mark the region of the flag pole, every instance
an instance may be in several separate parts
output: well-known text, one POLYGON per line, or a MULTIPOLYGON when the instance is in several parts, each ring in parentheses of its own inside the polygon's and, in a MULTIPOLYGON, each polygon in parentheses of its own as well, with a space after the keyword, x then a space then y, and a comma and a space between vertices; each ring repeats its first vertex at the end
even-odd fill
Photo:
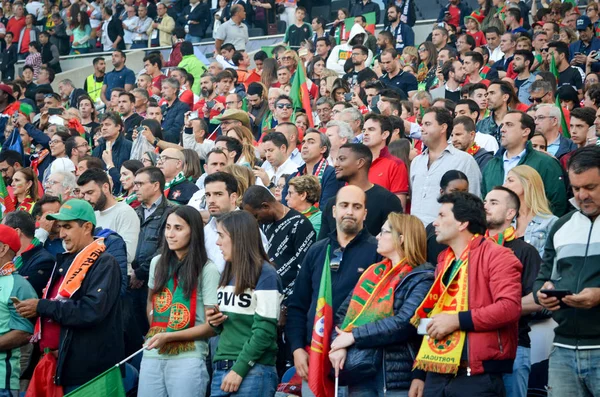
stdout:
POLYGON ((142 352, 146 347, 144 345, 143 347, 123 360, 115 365, 117 367, 121 366, 122 365, 135 356, 142 352))
POLYGON ((335 378, 335 397, 338 397, 339 379, 339 378, 337 375, 335 378))

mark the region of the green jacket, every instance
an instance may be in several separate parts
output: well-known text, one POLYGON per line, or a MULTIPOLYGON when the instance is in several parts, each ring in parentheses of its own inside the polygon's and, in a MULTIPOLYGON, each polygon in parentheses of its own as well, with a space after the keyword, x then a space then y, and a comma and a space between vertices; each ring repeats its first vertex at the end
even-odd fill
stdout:
MULTIPOLYGON (((528 165, 535 169, 540 175, 544 184, 547 199, 548 199, 553 214, 559 217, 565 214, 567 209, 567 202, 565 174, 559 162, 551 156, 534 150, 529 142, 527 142, 525 155, 520 160, 518 165, 528 165)), ((485 197, 487 193, 495 187, 503 184, 505 179, 503 161, 503 155, 505 150, 501 148, 491 160, 487 164, 482 173, 482 197, 485 197)))
POLYGON ((187 55, 182 57, 182 59, 177 67, 184 69, 194 77, 194 83, 192 87, 192 92, 197 95, 200 95, 201 88, 200 87, 200 81, 202 76, 206 71, 207 69, 203 62, 197 58, 193 55, 187 55))
MULTIPOLYGON (((568 290, 575 294, 579 293, 586 288, 597 288, 600 284, 600 273, 597 266, 600 261, 600 217, 596 217, 594 221, 579 211, 573 211, 557 220, 549 233, 544 251, 543 260, 538 276, 533 285, 533 298, 538 303, 537 293, 547 280, 553 282, 554 288, 568 290)), ((570 308, 568 306, 552 312, 552 318, 559 324, 554 330, 555 335, 554 342, 574 347, 600 346, 600 305, 589 309, 570 308)))

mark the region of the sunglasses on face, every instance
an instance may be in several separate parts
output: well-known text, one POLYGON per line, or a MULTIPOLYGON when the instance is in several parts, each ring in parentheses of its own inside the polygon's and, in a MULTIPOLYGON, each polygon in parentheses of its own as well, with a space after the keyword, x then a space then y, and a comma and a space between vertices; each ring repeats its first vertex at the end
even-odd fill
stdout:
POLYGON ((292 109, 292 105, 290 104, 278 104, 276 105, 278 109, 292 109))

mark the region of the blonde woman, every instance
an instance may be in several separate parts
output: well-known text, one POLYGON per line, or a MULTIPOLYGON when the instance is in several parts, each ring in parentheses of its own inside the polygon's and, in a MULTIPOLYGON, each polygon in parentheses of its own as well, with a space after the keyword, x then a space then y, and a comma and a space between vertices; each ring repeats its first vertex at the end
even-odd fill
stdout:
POLYGON ((247 128, 243 126, 236 126, 229 130, 226 135, 235 139, 241 142, 243 148, 242 155, 239 159, 237 164, 248 167, 251 169, 255 166, 256 159, 256 155, 255 148, 253 143, 254 139, 252 132, 247 128))
POLYGON ((238 183, 238 198, 236 204, 238 207, 241 206, 243 196, 246 191, 249 187, 254 185, 256 179, 252 171, 247 167, 239 165, 233 164, 235 165, 229 165, 223 168, 221 171, 233 175, 237 179, 238 183))
POLYGON ((396 213, 390 213, 378 236, 377 253, 383 257, 382 262, 371 265, 361 276, 352 294, 338 310, 337 317, 346 314, 342 324, 338 326, 341 331, 332 343, 329 358, 336 372, 341 368, 340 379, 349 384, 349 395, 360 395, 398 397, 408 395, 409 388, 416 396, 417 388, 423 388, 423 381, 413 378, 412 370, 414 353, 421 342, 421 338, 410 323, 411 318, 427 294, 434 281, 434 266, 426 262, 426 233, 422 222, 414 216, 396 213), (358 349, 382 349, 384 357, 380 365, 365 370, 373 373, 361 375, 348 380, 351 374, 344 374, 343 365, 349 348, 354 345, 358 349))
POLYGON ((285 198, 289 207, 303 214, 311 223, 318 236, 321 226, 321 217, 322 213, 317 206, 321 193, 321 188, 318 178, 312 175, 302 175, 291 179, 288 184, 289 186, 287 194, 285 198))
POLYGON ((543 182, 538 172, 533 168, 527 165, 521 165, 513 168, 508 174, 504 186, 510 189, 518 195, 520 200, 520 210, 518 215, 516 231, 518 237, 524 237, 524 240, 536 248, 542 258, 547 237, 552 227, 558 218, 552 214, 546 196, 543 182))

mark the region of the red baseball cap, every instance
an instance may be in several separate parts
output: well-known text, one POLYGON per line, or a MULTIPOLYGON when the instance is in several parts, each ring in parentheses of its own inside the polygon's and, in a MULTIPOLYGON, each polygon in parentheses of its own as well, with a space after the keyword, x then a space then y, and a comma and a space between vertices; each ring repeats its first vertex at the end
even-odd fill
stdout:
POLYGON ((2 224, 0 224, 0 243, 8 245, 10 249, 16 253, 20 250, 21 246, 20 239, 16 230, 12 228, 2 224))
POLYGON ((0 91, 4 91, 5 92, 9 95, 8 102, 9 103, 11 103, 15 101, 15 99, 13 95, 13 91, 11 86, 4 84, 0 84, 0 91))

